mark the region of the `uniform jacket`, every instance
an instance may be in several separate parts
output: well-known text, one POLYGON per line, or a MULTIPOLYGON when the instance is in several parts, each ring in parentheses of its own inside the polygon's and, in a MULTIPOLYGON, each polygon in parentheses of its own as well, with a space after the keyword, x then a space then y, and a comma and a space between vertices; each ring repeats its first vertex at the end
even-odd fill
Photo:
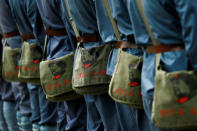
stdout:
POLYGON ((74 35, 70 24, 67 16, 66 10, 64 5, 64 1, 58 0, 50 1, 40 0, 35 1, 37 2, 38 8, 45 27, 45 29, 52 30, 59 30, 63 29, 68 33, 62 36, 50 36, 48 37, 47 50, 47 59, 53 59, 70 53, 76 50, 76 40, 74 35))

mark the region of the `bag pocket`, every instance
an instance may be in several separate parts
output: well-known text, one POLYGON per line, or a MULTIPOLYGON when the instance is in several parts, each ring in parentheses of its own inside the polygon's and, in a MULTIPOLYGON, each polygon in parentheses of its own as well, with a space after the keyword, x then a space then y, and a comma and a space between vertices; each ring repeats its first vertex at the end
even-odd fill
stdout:
POLYGON ((40 64, 40 72, 41 84, 44 91, 44 92, 49 100, 54 101, 65 101, 75 99, 81 97, 73 91, 72 86, 72 74, 74 57, 74 53, 67 55, 52 60, 42 61, 40 64))
POLYGON ((82 94, 102 94, 107 92, 110 80, 110 77, 106 75, 107 62, 108 60, 109 54, 112 48, 112 45, 110 44, 107 44, 92 48, 88 49, 85 49, 79 46, 77 52, 74 68, 73 79, 73 88, 77 93, 82 94))
POLYGON ((197 126, 197 118, 196 120, 197 112, 197 103, 196 105, 197 97, 197 74, 193 71, 180 71, 172 72, 168 73, 160 69, 157 69, 156 77, 155 82, 154 101, 153 102, 152 117, 153 121, 157 127, 162 128, 172 128, 189 129, 196 128, 197 126))
POLYGON ((109 94, 112 98, 113 99, 118 102, 121 103, 129 105, 135 108, 143 108, 142 98, 141 93, 141 79, 142 61, 142 57, 132 55, 122 50, 119 50, 117 61, 114 72, 109 88, 109 94))

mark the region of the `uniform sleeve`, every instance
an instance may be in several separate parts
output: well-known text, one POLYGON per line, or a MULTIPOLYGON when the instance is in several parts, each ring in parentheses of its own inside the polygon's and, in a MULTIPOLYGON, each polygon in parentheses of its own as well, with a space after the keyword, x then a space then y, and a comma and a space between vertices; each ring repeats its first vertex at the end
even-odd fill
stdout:
POLYGON ((80 33, 82 33, 81 35, 95 34, 95 32, 98 32, 97 24, 96 19, 95 13, 95 9, 96 8, 92 7, 92 0, 68 0, 69 6, 70 11, 74 21, 80 33))
POLYGON ((143 0, 143 4, 146 16, 149 22, 151 28, 155 37, 160 43, 165 44, 183 44, 183 42, 181 34, 181 28, 177 14, 175 8, 173 4, 173 1, 169 0, 143 0))
POLYGON ((197 23, 196 25, 197 17, 197 1, 195 0, 174 0, 174 1, 176 5, 176 9, 179 15, 180 21, 181 21, 182 31, 182 37, 183 37, 186 49, 186 52, 189 59, 190 63, 194 69, 195 70, 197 71, 197 52, 196 54, 197 48, 197 23))
POLYGON ((0 25, 2 29, 3 34, 4 33, 8 33, 14 31, 18 30, 17 29, 15 22, 12 16, 11 10, 9 4, 7 0, 1 0, 0 5, 0 25))

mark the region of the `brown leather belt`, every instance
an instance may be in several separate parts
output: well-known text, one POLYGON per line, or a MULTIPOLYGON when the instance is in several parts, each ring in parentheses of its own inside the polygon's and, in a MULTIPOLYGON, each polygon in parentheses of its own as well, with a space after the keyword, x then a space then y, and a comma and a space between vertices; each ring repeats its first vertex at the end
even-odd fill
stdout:
POLYGON ((45 33, 46 31, 46 35, 51 36, 62 36, 67 34, 66 30, 65 29, 57 30, 52 30, 46 29, 45 33))
POLYGON ((12 31, 14 32, 4 33, 3 32, 3 37, 6 38, 12 37, 20 35, 18 31, 12 31))
POLYGON ((93 42, 97 42, 101 41, 101 39, 99 35, 90 35, 88 36, 83 36, 77 37, 77 42, 80 43, 84 43, 93 42))
MULTIPOLYGON (((77 42, 80 43, 96 42, 101 41, 101 39, 99 35, 91 35, 89 36, 83 36, 77 37, 77 42)), ((140 47, 138 46, 134 43, 133 43, 126 41, 117 41, 115 44, 115 48, 135 48, 136 49, 140 47)))
POLYGON ((179 51, 185 49, 185 46, 183 45, 170 45, 161 44, 157 45, 149 46, 146 48, 146 52, 149 53, 161 53, 171 51, 179 51))
POLYGON ((117 41, 115 44, 115 48, 133 48, 137 49, 140 47, 138 46, 134 43, 133 43, 126 41, 117 41))
POLYGON ((21 38, 24 40, 35 39, 35 36, 33 35, 21 35, 21 38))

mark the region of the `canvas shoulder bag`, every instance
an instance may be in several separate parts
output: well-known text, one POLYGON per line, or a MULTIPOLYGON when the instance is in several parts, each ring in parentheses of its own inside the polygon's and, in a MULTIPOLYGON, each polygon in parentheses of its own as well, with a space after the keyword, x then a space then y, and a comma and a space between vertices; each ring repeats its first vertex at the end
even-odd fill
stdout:
MULTIPOLYGON (((166 72, 166 71, 162 69, 162 64, 161 66, 160 61, 161 53, 157 53, 159 54, 156 54, 156 71, 155 82, 154 97, 152 111, 152 119, 155 125, 160 128, 184 129, 196 129, 197 125, 197 118, 196 120, 197 108, 196 102, 197 100, 197 94, 196 96, 197 90, 196 86, 197 84, 197 76, 196 72, 192 70, 190 71, 186 70, 170 72, 166 72)), ((153 34, 145 15, 141 0, 137 0, 138 5, 141 15, 146 26, 147 31, 149 34, 154 45, 159 45, 153 34)))
POLYGON ((157 61, 156 70, 155 85, 154 98, 152 112, 152 117, 153 121, 157 127, 164 128, 175 128, 186 129, 190 128, 197 127, 196 112, 197 114, 197 107, 196 103, 197 99, 197 87, 196 89, 197 81, 197 75, 195 71, 189 71, 185 70, 181 71, 167 72, 166 71, 162 69, 162 67, 159 62, 160 62, 160 56, 161 55, 157 54, 157 61))
POLYGON ((3 51, 4 55, 2 56, 4 57, 3 60, 2 75, 2 76, 5 81, 12 82, 20 82, 21 80, 22 79, 18 78, 19 67, 18 63, 18 59, 20 56, 20 48, 16 48, 14 49, 10 47, 7 43, 7 40, 5 40, 5 45, 3 51))
POLYGON ((36 43, 31 44, 26 41, 23 41, 22 51, 21 55, 20 66, 18 77, 21 78, 26 79, 26 82, 29 82, 35 84, 40 84, 40 78, 39 65, 41 61, 42 57, 42 50, 40 46, 36 43))
POLYGON ((73 87, 78 93, 83 94, 99 94, 106 93, 108 89, 108 86, 110 81, 110 77, 106 75, 106 71, 108 58, 110 52, 112 48, 113 47, 109 44, 105 44, 107 45, 103 45, 96 47, 88 49, 82 48, 83 47, 78 47, 74 69, 73 80, 73 87))
MULTIPOLYGON (((40 64, 40 75, 41 83, 42 87, 47 99, 48 99, 51 101, 57 101, 55 102, 62 101, 67 101, 79 98, 80 97, 82 97, 74 91, 73 92, 72 85, 72 74, 74 57, 74 53, 69 54, 52 60, 45 60, 44 58, 47 45, 47 41, 46 39, 45 44, 43 57, 43 61, 40 64)), ((47 40, 47 35, 46 38, 47 40)))
MULTIPOLYGON (((106 75, 106 71, 108 58, 110 51, 112 48, 111 44, 106 44, 88 49, 83 48, 83 43, 78 43, 77 51, 76 54, 74 67, 73 72, 73 88, 77 93, 82 94, 92 94, 97 95, 105 93, 108 91, 109 81, 110 83, 110 77, 106 75)), ((65 3, 67 10, 69 16, 72 24, 73 29, 76 35, 76 37, 80 37, 79 32, 72 18, 69 8, 68 2, 69 1, 65 0, 65 3)))
MULTIPOLYGON (((120 103, 129 105, 135 108, 143 108, 142 98, 141 93, 141 79, 142 61, 143 61, 141 56, 135 56, 131 54, 128 53, 122 49, 119 49, 117 60, 117 62, 115 68, 109 88, 109 94, 111 97, 111 98, 120 103)), ((117 27, 116 23, 113 18, 112 15, 108 1, 109 0, 103 0, 105 6, 112 25, 115 35, 118 41, 121 41, 120 35, 117 27)))

